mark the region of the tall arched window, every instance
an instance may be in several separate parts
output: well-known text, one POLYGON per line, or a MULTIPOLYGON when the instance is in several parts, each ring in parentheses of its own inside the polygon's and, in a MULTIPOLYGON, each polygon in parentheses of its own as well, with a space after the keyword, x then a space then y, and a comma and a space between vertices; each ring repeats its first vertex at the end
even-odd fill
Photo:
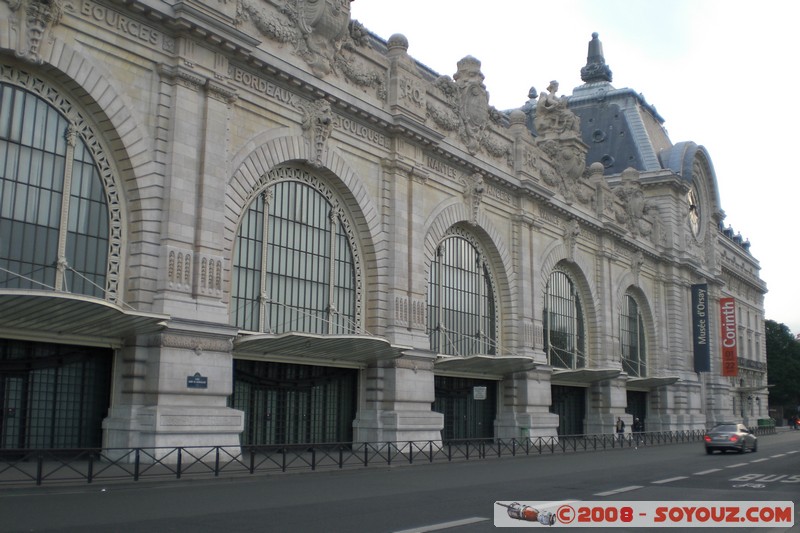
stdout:
POLYGON ((638 304, 631 294, 626 294, 623 303, 620 319, 620 334, 623 371, 634 377, 642 377, 647 375, 646 362, 646 349, 644 323, 638 304))
POLYGON ((431 267, 428 301, 428 332, 431 350, 440 354, 465 356, 480 354, 496 354, 496 326, 494 290, 485 256, 478 251, 477 244, 463 234, 451 234, 441 242, 431 267))
POLYGON ((555 368, 568 369, 584 368, 586 364, 585 329, 581 302, 572 281, 566 273, 560 270, 556 270, 551 273, 546 288, 544 316, 545 324, 545 347, 549 364, 555 368))
MULTIPOLYGON (((111 176, 106 162, 99 164, 97 146, 90 148, 78 132, 87 128, 80 120, 69 122, 61 110, 71 107, 51 91, 47 92, 48 100, 22 87, 0 82, 0 288, 51 289, 114 299, 116 292, 116 274, 111 288, 107 284, 109 271, 110 235, 110 214, 103 179, 111 176)), ((115 214, 115 227, 119 227, 118 208, 115 214)), ((119 235, 114 236, 118 248, 119 235)))
POLYGON ((246 210, 236 237, 233 259, 231 307, 231 322, 243 330, 273 333, 298 332, 328 334, 345 334, 357 332, 357 280, 353 238, 347 230, 347 221, 327 188, 303 170, 291 168, 279 168, 267 175, 271 184, 254 198, 246 210))

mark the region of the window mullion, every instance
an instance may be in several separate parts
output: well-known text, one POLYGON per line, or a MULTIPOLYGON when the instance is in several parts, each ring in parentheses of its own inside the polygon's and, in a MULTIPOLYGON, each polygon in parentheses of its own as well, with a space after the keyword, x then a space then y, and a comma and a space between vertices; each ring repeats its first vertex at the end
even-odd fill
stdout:
POLYGON ((329 217, 329 230, 330 234, 329 243, 329 258, 330 263, 328 277, 328 294, 329 300, 327 314, 327 333, 332 335, 336 308, 334 299, 335 295, 335 278, 336 264, 337 228, 338 216, 334 208, 330 210, 329 217))
POLYGON ((66 146, 63 187, 58 238, 56 278, 55 279, 55 291, 64 291, 66 270, 68 266, 66 255, 66 246, 68 227, 68 223, 69 205, 71 197, 71 188, 75 142, 77 141, 77 134, 75 126, 70 124, 65 132, 66 146))
POLYGON ((267 274, 269 218, 270 213, 269 209, 272 197, 272 189, 267 188, 263 193, 263 200, 264 204, 262 226, 261 253, 261 267, 260 272, 261 282, 259 304, 260 309, 259 328, 260 333, 269 331, 268 310, 267 304, 269 300, 268 287, 267 288, 268 278, 267 274))
POLYGON ((441 244, 437 249, 437 256, 436 260, 438 264, 437 273, 437 281, 439 294, 438 303, 436 311, 437 313, 438 345, 440 353, 446 353, 445 337, 446 339, 444 320, 444 299, 445 297, 443 263, 442 259, 444 251, 441 244))

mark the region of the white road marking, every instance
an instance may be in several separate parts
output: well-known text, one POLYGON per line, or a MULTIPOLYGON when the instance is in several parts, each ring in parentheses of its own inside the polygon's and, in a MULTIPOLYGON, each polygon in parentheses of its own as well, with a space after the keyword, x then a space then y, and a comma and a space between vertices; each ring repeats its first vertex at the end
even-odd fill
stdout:
POLYGON ((720 471, 722 470, 720 469, 714 468, 716 469, 705 470, 707 471, 698 472, 691 475, 698 475, 696 476, 704 475, 715 472, 720 471))
POLYGON ((607 496, 634 490, 644 487, 642 486, 628 486, 617 489, 613 490, 594 494, 594 496, 607 496))
POLYGON ((757 463, 767 461, 770 459, 768 458, 763 458, 755 460, 754 460, 749 463, 757 463))
POLYGON ((785 453, 781 453, 783 454, 779 454, 771 456, 769 457, 773 458, 778 458, 782 457, 786 455, 785 453))
POLYGON ((485 521, 489 521, 491 518, 475 517, 436 524, 427 525, 395 532, 393 533, 423 533, 437 531, 485 521))
POLYGON ((675 477, 651 482, 654 484, 663 484, 678 480, 687 479, 687 476, 677 476, 679 477, 675 477))
POLYGON ((748 465, 748 463, 738 463, 736 464, 730 465, 725 468, 735 468, 748 465))

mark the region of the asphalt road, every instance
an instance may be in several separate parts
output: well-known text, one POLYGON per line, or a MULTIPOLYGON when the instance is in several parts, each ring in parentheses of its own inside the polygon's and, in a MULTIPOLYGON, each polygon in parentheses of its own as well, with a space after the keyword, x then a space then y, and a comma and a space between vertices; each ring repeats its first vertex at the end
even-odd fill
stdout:
MULTIPOLYGON (((241 478, 59 487, 44 487, 0 490, 0 532, 160 533, 165 532, 400 532, 445 531, 452 533, 495 531, 495 524, 544 528, 538 523, 512 521, 496 502, 521 502, 536 508, 569 503, 576 509, 585 502, 762 502, 794 501, 795 513, 800 507, 800 431, 784 431, 760 438, 756 453, 706 455, 700 443, 605 451, 495 459, 447 464, 421 464, 339 471, 281 474, 241 478)), ((737 527, 735 531, 787 531, 787 528, 737 527)), ((636 531, 636 528, 603 528, 597 531, 636 531)), ((791 530, 800 531, 800 523, 791 530)))

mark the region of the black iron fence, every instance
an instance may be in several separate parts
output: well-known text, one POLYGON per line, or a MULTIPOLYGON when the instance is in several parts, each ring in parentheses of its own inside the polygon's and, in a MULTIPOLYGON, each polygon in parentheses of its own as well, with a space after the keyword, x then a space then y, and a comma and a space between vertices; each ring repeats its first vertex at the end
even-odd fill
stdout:
MULTIPOLYGON (((572 453, 702 442, 705 430, 689 430, 616 435, 570 435, 554 437, 530 437, 507 439, 470 439, 446 441, 419 441, 368 443, 346 443, 150 448, 58 449, 0 449, 0 486, 36 484, 64 484, 174 479, 209 476, 240 476, 264 474, 410 464, 451 462, 561 453, 572 453)), ((755 435, 775 434, 775 426, 753 428, 755 435)))

